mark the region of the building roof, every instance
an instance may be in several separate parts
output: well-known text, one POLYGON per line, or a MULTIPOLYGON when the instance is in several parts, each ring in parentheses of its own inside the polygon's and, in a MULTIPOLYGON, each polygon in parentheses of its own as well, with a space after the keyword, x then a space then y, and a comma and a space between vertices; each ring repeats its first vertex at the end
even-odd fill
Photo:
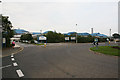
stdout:
POLYGON ((87 36, 91 34, 87 33, 78 33, 78 35, 83 36, 87 36))
POLYGON ((34 35, 42 34, 40 32, 32 32, 33 36, 34 35))
POLYGON ((68 32, 67 35, 77 34, 76 33, 76 32, 68 32))
MULTIPOLYGON (((45 31, 43 34, 47 34, 48 32, 51 32, 51 31, 45 31)), ((53 32, 53 31, 52 31, 53 32)))
POLYGON ((15 33, 18 34, 23 34, 27 32, 28 32, 28 31, 21 29, 14 29, 15 33))
POLYGON ((92 36, 96 36, 103 37, 107 37, 109 36, 102 34, 98 33, 94 33, 92 34, 90 35, 92 36))

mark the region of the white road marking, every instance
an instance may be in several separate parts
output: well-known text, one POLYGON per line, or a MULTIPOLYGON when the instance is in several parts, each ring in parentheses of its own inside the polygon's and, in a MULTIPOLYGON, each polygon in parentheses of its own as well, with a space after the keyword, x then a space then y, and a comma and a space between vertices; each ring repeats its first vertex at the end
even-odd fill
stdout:
POLYGON ((16 59, 12 58, 10 59, 13 61, 16 59))
POLYGON ((23 77, 24 75, 20 69, 15 71, 17 72, 17 73, 19 77, 23 77))
POLYGON ((19 65, 15 62, 14 64, 13 62, 13 66, 17 66, 19 65))
POLYGON ((12 53, 11 57, 14 57, 12 53))
POLYGON ((1 69, 6 68, 11 66, 13 65, 9 65, 1 67, 0 68, 1 69))

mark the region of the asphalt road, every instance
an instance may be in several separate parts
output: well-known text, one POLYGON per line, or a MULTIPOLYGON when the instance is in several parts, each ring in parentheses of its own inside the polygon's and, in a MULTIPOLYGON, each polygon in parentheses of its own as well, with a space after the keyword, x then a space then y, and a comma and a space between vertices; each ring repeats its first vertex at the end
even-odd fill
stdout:
MULTIPOLYGON (((16 60, 12 61, 11 58, 11 56, 4 57, 3 60, 4 67, 3 70, 3 77, 6 78, 16 78, 20 77, 16 70, 21 70, 22 72, 22 77, 25 78, 117 78, 118 76, 118 58, 116 57, 106 55, 102 55, 94 54, 94 52, 90 51, 89 48, 93 46, 89 43, 70 44, 64 43, 58 43, 54 44, 50 43, 46 48, 42 46, 38 46, 29 44, 30 45, 24 44, 20 44, 20 43, 18 44, 24 47, 24 50, 14 55, 13 58, 16 60), (17 66, 14 66, 13 64, 14 62, 17 63, 17 66), (5 67, 6 65, 10 65, 6 67, 5 67)), ((103 43, 99 45, 104 45, 104 43, 103 43)))

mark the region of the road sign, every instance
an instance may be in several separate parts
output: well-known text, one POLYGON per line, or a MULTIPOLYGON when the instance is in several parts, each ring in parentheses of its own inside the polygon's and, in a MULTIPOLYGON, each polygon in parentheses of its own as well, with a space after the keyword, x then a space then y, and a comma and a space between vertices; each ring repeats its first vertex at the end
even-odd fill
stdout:
POLYGON ((71 37, 71 40, 76 40, 76 37, 71 37))
POLYGON ((47 37, 43 36, 41 36, 40 35, 39 40, 47 40, 47 37))
POLYGON ((6 43, 6 39, 4 37, 3 39, 3 43, 6 43))
POLYGON ((69 40, 69 37, 65 37, 65 40, 69 40))

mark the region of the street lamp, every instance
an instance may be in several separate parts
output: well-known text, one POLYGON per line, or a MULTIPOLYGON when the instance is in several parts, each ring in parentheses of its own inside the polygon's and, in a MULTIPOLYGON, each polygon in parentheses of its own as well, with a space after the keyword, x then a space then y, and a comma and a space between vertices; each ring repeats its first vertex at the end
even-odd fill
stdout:
MULTIPOLYGON (((77 29, 76 30, 76 44, 77 42, 77 29)), ((76 26, 77 27, 77 23, 76 26)))
POLYGON ((111 38, 111 28, 110 30, 110 40, 111 38))
POLYGON ((42 30, 40 30, 40 34, 42 37, 42 30))

